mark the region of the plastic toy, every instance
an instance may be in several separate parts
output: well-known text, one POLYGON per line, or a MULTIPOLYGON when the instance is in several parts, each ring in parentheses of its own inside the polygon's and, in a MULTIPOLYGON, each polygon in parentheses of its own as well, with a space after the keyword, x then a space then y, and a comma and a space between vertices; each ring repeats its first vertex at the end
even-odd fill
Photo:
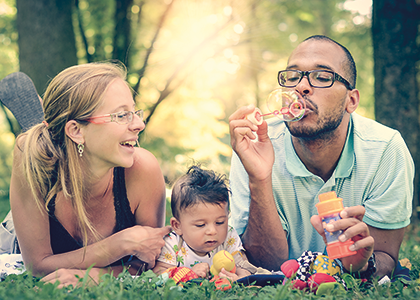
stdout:
POLYGON ((232 287, 230 279, 225 278, 219 278, 219 274, 223 267, 227 271, 232 273, 236 273, 236 268, 235 261, 231 253, 225 250, 222 250, 214 255, 212 265, 210 269, 211 274, 215 277, 209 282, 214 282, 216 289, 221 290, 226 290, 232 287))
POLYGON ((185 267, 171 267, 173 268, 169 268, 160 276, 171 278, 178 284, 182 282, 186 282, 193 279, 199 278, 197 274, 189 268, 185 267))
POLYGON ((229 289, 233 287, 232 286, 231 281, 227 278, 221 278, 217 275, 218 276, 214 276, 213 279, 210 280, 210 282, 213 282, 216 288, 216 290, 222 290, 224 291, 229 289))
POLYGON ((268 97, 267 101, 267 105, 270 112, 271 113, 263 114, 259 108, 255 108, 255 110, 250 114, 245 117, 256 125, 261 125, 263 121, 263 116, 273 115, 285 121, 295 121, 299 120, 304 116, 306 108, 305 102, 299 94, 294 89, 286 88, 279 88, 272 91, 268 97))
POLYGON ((292 280, 292 286, 294 289, 307 290, 321 296, 337 286, 340 289, 345 290, 345 282, 340 278, 341 270, 334 260, 319 252, 306 251, 296 260, 289 260, 282 264, 281 270, 288 279, 292 280))
MULTIPOLYGON (((214 283, 216 290, 226 290, 232 287, 231 281, 227 278, 222 278, 218 276, 222 268, 223 268, 227 271, 234 273, 236 272, 236 268, 235 261, 233 257, 227 250, 222 250, 214 255, 213 259, 213 263, 210 269, 210 271, 213 276, 213 278, 209 281, 214 283)), ((178 286, 182 286, 182 283, 199 278, 197 274, 188 267, 170 267, 165 272, 160 275, 162 283, 166 282, 170 278, 172 278, 178 286)))
POLYGON ((229 252, 225 250, 220 251, 214 255, 213 260, 212 267, 211 265, 210 271, 213 276, 218 276, 222 268, 229 272, 235 273, 236 272, 236 268, 235 261, 233 257, 229 252))
POLYGON ((325 230, 326 225, 333 222, 341 219, 340 214, 344 207, 342 203, 343 199, 337 197, 335 191, 325 193, 321 194, 320 193, 319 198, 320 202, 316 204, 319 216, 322 218, 322 222, 324 226, 324 230, 327 242, 327 251, 328 255, 331 259, 340 258, 353 255, 357 253, 356 251, 350 251, 348 247, 354 243, 351 239, 344 242, 339 242, 338 237, 342 234, 342 230, 331 232, 325 230))

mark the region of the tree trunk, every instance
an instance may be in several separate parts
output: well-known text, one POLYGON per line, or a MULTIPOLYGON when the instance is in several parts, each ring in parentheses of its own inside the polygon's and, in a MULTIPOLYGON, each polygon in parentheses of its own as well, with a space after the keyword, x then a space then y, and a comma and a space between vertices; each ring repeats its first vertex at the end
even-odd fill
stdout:
POLYGON ((413 206, 415 210, 420 205, 418 189, 420 165, 419 132, 419 110, 418 87, 416 65, 419 59, 419 53, 416 41, 418 34, 420 7, 415 0, 373 0, 372 33, 374 55, 375 95, 375 113, 377 121, 400 131, 410 150, 416 165, 415 189, 413 206))
POLYGON ((19 37, 18 41, 19 51, 20 70, 25 73, 32 79, 39 94, 43 93, 47 85, 48 81, 65 68, 77 64, 77 59, 74 32, 72 22, 72 9, 73 1, 51 0, 16 0, 17 14, 17 26, 19 37))
POLYGON ((127 18, 127 15, 133 4, 133 0, 123 0, 119 1, 116 1, 115 22, 115 27, 113 43, 113 58, 119 60, 127 66, 127 70, 130 66, 129 53, 129 49, 131 41, 131 24, 130 19, 127 18))

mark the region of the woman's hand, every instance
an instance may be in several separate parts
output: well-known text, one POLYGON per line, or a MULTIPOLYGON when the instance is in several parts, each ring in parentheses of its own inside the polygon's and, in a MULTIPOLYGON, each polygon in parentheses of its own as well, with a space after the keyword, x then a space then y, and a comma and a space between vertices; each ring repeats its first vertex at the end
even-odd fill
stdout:
POLYGON ((91 268, 87 274, 88 270, 66 269, 62 268, 47 275, 40 280, 44 282, 53 284, 58 281, 60 282, 57 288, 61 288, 72 285, 74 287, 81 287, 82 283, 81 279, 87 276, 89 277, 87 281, 87 285, 90 286, 97 285, 102 274, 104 274, 104 270, 97 268, 91 268))
POLYGON ((164 237, 172 231, 171 227, 167 226, 160 228, 152 228, 152 227, 136 225, 130 228, 126 229, 126 231, 132 233, 128 237, 128 241, 131 245, 132 249, 131 254, 135 256, 142 261, 148 264, 148 268, 154 268, 156 259, 159 257, 162 248, 165 244, 164 237))
MULTIPOLYGON (((341 260, 345 269, 352 272, 363 271, 367 268, 367 262, 374 250, 374 238, 370 235, 368 225, 362 221, 365 212, 365 208, 359 205, 359 206, 348 207, 342 210, 340 214, 342 219, 329 224, 326 226, 326 230, 330 232, 334 232, 341 229, 343 232, 339 237, 339 241, 344 242, 350 239, 355 243, 349 247, 349 250, 358 252, 354 255, 342 258, 341 260)), ((324 230, 321 219, 318 215, 311 216, 311 223, 320 235, 324 237, 324 242, 326 242, 324 230)))

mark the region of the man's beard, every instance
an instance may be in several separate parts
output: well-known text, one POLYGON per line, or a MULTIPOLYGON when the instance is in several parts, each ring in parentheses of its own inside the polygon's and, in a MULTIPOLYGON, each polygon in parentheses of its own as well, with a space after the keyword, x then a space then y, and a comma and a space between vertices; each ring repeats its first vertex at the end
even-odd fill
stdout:
MULTIPOLYGON (((310 141, 322 139, 328 139, 332 137, 334 132, 340 125, 344 116, 345 110, 343 106, 335 108, 337 109, 322 118, 323 119, 318 119, 317 124, 313 127, 298 124, 298 120, 296 126, 290 126, 289 122, 285 122, 286 126, 294 137, 299 138, 310 141)), ((319 118, 319 112, 317 107, 311 100, 305 99, 309 102, 311 102, 314 107, 313 111, 319 118)))

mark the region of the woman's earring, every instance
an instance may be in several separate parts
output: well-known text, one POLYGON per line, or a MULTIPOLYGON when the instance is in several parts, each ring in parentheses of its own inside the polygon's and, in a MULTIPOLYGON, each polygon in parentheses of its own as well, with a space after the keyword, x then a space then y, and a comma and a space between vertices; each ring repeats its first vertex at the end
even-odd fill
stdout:
POLYGON ((78 152, 80 157, 82 157, 84 150, 84 145, 81 143, 80 142, 77 146, 78 152))

